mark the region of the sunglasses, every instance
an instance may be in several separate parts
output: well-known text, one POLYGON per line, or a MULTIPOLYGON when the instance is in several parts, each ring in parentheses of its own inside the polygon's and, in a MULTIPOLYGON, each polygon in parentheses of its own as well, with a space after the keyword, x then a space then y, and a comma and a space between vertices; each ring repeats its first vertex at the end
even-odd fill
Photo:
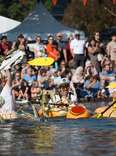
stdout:
POLYGON ((49 40, 53 40, 53 38, 49 38, 49 40))

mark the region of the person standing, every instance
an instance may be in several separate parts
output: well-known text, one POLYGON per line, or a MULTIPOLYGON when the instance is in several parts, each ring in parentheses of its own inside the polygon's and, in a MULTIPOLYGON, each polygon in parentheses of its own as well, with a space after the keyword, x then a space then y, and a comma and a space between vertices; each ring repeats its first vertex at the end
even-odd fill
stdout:
POLYGON ((112 81, 112 83, 111 81, 107 87, 109 91, 110 95, 110 97, 114 100, 111 102, 114 102, 110 105, 99 107, 95 110, 95 113, 99 115, 99 114, 103 116, 104 117, 111 118, 115 118, 116 116, 116 81, 112 81))
POLYGON ((116 35, 114 34, 112 35, 112 39, 107 45, 107 53, 111 60, 113 64, 114 70, 116 70, 116 35))
POLYGON ((45 49, 41 39, 41 36, 36 36, 35 41, 34 47, 33 47, 35 58, 41 57, 45 57, 45 49))
POLYGON ((48 36, 48 43, 45 47, 46 52, 47 56, 53 58, 55 62, 54 63, 53 65, 57 70, 58 66, 58 61, 60 58, 60 52, 59 52, 54 44, 54 40, 53 36, 49 35, 51 36, 48 36))
POLYGON ((76 69, 79 65, 80 66, 84 67, 85 55, 85 48, 84 50, 85 44, 85 40, 81 40, 80 38, 80 34, 75 34, 75 35, 74 39, 70 42, 70 48, 72 56, 73 56, 74 62, 75 65, 74 65, 76 69))
POLYGON ((0 119, 7 120, 16 119, 17 117, 15 109, 15 99, 13 98, 12 91, 12 85, 11 87, 12 82, 11 73, 8 69, 6 72, 7 76, 6 74, 6 83, 3 89, 2 90, 1 95, 0 93, 0 97, 2 97, 3 101, 2 99, 2 103, 0 103, 0 119))
POLYGON ((66 52, 65 48, 66 44, 66 43, 67 42, 63 41, 63 34, 61 33, 57 33, 55 37, 55 41, 57 46, 57 48, 60 54, 60 57, 59 62, 64 61, 66 62, 64 63, 67 63, 66 52))
POLYGON ((10 50, 11 50, 11 44, 8 40, 6 35, 5 35, 1 37, 0 48, 0 55, 7 56, 8 55, 10 50))

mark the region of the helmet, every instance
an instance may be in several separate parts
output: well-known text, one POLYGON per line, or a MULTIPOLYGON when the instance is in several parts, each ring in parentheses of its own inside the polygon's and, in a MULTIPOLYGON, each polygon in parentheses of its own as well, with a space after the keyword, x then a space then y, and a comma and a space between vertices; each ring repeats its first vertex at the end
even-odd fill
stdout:
POLYGON ((107 88, 112 89, 116 89, 116 81, 112 81, 114 82, 110 82, 108 86, 107 87, 107 88))

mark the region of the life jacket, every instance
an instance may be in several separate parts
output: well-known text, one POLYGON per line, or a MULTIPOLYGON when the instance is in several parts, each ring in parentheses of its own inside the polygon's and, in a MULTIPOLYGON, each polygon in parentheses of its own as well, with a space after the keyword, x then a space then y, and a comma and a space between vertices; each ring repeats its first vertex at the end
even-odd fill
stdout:
POLYGON ((56 62, 60 56, 60 54, 58 50, 53 46, 55 45, 47 44, 46 48, 46 52, 48 56, 49 57, 53 58, 56 62))

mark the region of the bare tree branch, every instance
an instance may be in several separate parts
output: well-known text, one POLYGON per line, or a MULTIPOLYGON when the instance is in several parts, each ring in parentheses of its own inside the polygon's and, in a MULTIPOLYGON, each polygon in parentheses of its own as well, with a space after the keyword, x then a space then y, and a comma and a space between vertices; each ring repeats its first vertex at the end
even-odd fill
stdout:
POLYGON ((106 7, 104 7, 105 10, 113 16, 115 16, 116 18, 116 13, 115 13, 111 10, 106 7))

